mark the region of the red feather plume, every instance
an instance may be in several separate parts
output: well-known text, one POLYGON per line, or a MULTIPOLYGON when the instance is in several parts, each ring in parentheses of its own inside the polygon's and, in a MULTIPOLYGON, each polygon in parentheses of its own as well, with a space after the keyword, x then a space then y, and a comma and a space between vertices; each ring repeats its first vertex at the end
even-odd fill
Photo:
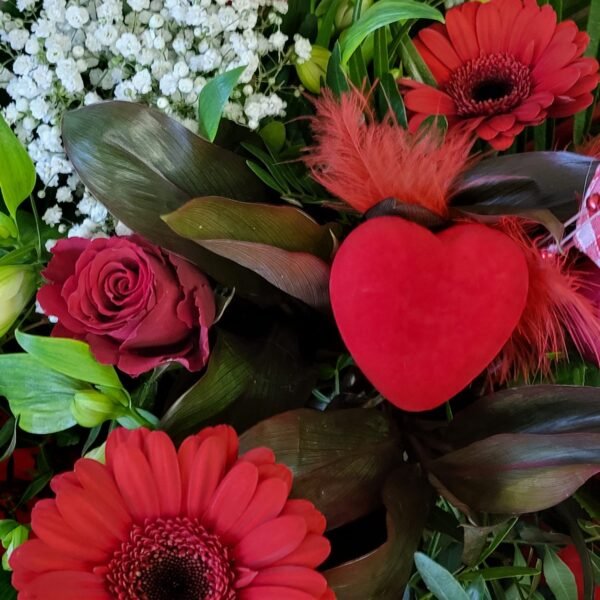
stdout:
POLYGON ((525 309, 517 327, 498 358, 490 367, 490 374, 493 380, 504 383, 520 376, 527 382, 536 374, 549 375, 553 355, 567 355, 569 337, 582 354, 596 347, 600 334, 600 310, 583 292, 587 284, 585 273, 566 267, 567 258, 558 254, 541 251, 527 233, 527 225, 516 219, 504 219, 498 227, 519 244, 526 258, 529 270, 529 290, 525 309))
POLYGON ((312 128, 317 144, 307 149, 305 162, 312 172, 312 176, 331 193, 340 198, 360 212, 364 212, 386 198, 393 198, 408 203, 419 204, 440 215, 446 214, 448 191, 453 181, 470 163, 469 152, 473 143, 472 134, 464 132, 447 133, 445 140, 435 126, 413 135, 401 127, 391 116, 383 122, 377 121, 368 95, 354 88, 338 100, 327 90, 315 101, 316 114, 312 119, 312 128))

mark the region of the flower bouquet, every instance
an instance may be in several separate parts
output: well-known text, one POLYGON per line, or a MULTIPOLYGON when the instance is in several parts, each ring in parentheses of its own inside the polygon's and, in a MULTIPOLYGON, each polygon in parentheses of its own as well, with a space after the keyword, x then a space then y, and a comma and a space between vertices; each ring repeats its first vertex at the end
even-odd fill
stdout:
POLYGON ((600 214, 600 115, 598 111, 600 1, 472 0, 464 3, 409 0, 19 0, 0 2, 0 477, 0 599, 38 600, 469 600, 591 600, 600 597, 600 214))

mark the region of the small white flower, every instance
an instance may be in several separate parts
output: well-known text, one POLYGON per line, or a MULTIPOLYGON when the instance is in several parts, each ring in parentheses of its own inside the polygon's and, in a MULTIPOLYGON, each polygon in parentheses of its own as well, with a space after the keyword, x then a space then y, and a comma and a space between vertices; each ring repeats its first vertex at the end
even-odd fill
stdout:
POLYGON ((136 73, 132 79, 132 83, 136 91, 140 94, 146 94, 152 91, 152 78, 150 73, 147 69, 143 69, 143 70, 136 73))
POLYGON ((54 226, 59 224, 62 218, 62 208, 57 205, 47 209, 43 215, 42 219, 47 225, 54 226))
POLYGON ((128 236, 133 234, 134 232, 129 228, 122 222, 118 221, 115 226, 115 234, 118 236, 128 236))
POLYGON ((63 186, 56 189, 56 201, 59 203, 68 203, 72 202, 73 198, 72 191, 67 187, 63 186))
POLYGON ((115 46, 118 52, 126 58, 135 58, 135 55, 139 52, 141 48, 140 43, 135 35, 131 33, 123 33, 116 42, 115 46))
POLYGON ((89 14, 86 8, 79 6, 72 5, 66 10, 65 17, 69 25, 75 29, 79 29, 89 21, 89 14))
POLYGON ((303 37, 298 34, 294 34, 294 51, 297 57, 297 63, 301 64, 311 59, 312 48, 309 40, 303 37))
POLYGON ((192 79, 187 77, 186 78, 180 79, 178 84, 178 88, 181 93, 186 94, 192 92, 194 88, 194 84, 192 79))
POLYGON ((138 12, 148 9, 150 6, 150 1, 148 0, 127 0, 127 2, 133 11, 138 12))

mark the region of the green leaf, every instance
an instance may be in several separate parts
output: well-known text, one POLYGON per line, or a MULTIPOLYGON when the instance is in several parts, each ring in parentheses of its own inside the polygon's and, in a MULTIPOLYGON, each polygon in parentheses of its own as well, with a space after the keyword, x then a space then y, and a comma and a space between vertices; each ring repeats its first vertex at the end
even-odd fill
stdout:
POLYGON ((380 79, 378 91, 379 104, 381 117, 385 117, 390 112, 396 120, 398 124, 404 128, 407 128, 408 124, 405 106, 401 95, 399 91, 397 82, 391 73, 385 73, 380 79))
POLYGON ((0 463, 8 459, 13 453, 15 449, 17 441, 17 420, 13 417, 9 417, 0 430, 0 447, 1 447, 8 442, 5 450, 0 456, 0 463))
POLYGON ((509 566, 507 567, 491 567, 482 569, 472 572, 467 572, 461 575, 461 580, 470 580, 479 577, 483 578, 486 581, 492 581, 502 579, 520 578, 526 576, 538 575, 541 571, 534 567, 527 567, 509 566))
POLYGON ((254 274, 177 235, 159 217, 174 211, 192 198, 211 195, 243 200, 263 198, 266 190, 263 185, 246 166, 244 159, 193 134, 181 124, 156 110, 127 102, 103 102, 68 112, 63 119, 63 138, 67 154, 85 185, 115 216, 129 227, 154 243, 187 258, 220 283, 237 289, 241 295, 264 299, 273 297, 273 289, 254 274))
POLYGON ((181 236, 199 243, 206 240, 232 240, 269 245, 292 252, 307 252, 328 260, 333 250, 335 240, 329 227, 320 225, 300 209, 288 206, 277 206, 259 203, 246 203, 219 197, 205 197, 192 200, 174 212, 162 217, 169 227, 181 236))
POLYGON ((220 74, 209 80, 207 84, 202 88, 198 98, 198 118, 200 133, 212 143, 215 139, 224 108, 239 79, 246 69, 246 66, 242 66, 220 74))
POLYGON ((374 71, 375 77, 381 80, 385 75, 389 75, 389 61, 388 46, 387 29, 384 27, 375 30, 374 43, 374 71))
POLYGON ((17 591, 12 587, 11 582, 11 576, 10 572, 0 570, 0 598, 3 600, 17 600, 17 591))
POLYGON ((543 572, 548 586, 554 595, 556 600, 577 600, 578 596, 575 577, 569 568, 558 556, 552 549, 546 547, 543 563, 543 572))
POLYGON ((241 437, 241 446, 244 451, 261 445, 273 449, 278 459, 292 469, 294 476, 293 495, 311 500, 326 517, 329 528, 335 528, 366 514, 379 505, 381 488, 388 474, 398 464, 397 434, 391 421, 376 409, 357 409, 320 412, 315 410, 303 409, 277 415, 256 425, 241 437))
POLYGON ((365 11, 358 21, 349 28, 341 46, 341 53, 342 63, 347 63, 350 57, 369 34, 386 25, 409 19, 428 19, 443 22, 443 17, 439 11, 428 5, 414 0, 380 0, 365 11))
POLYGON ((339 97, 343 93, 349 90, 349 85, 347 76, 342 66, 341 57, 341 50, 339 42, 336 42, 328 63, 326 78, 327 87, 330 88, 334 95, 339 97))
POLYGON ((415 565, 426 586, 438 600, 469 600, 469 596, 450 572, 427 556, 423 553, 417 552, 414 556, 415 565))
POLYGON ((113 366, 100 364, 92 354, 89 345, 78 340, 40 336, 36 336, 17 331, 15 337, 22 348, 29 354, 34 357, 42 364, 47 367, 74 379, 98 385, 121 389, 123 387, 113 366))
POLYGON ((479 575, 465 590, 470 600, 483 600, 487 597, 485 584, 485 580, 479 575))
POLYGON ((387 540, 383 545, 366 555, 326 571, 324 574, 339 600, 397 600, 402 597, 402 591, 410 576, 413 564, 413 555, 420 542, 428 512, 432 504, 432 490, 418 469, 407 466, 403 466, 391 474, 385 484, 383 491, 383 501, 387 511, 387 540))
POLYGON ((329 306, 329 283, 330 269, 327 263, 312 254, 301 252, 289 252, 270 245, 231 240, 205 240, 197 243, 214 253, 230 260, 258 274, 273 286, 278 288, 287 294, 318 310, 327 310, 329 306))
POLYGON ((75 392, 88 387, 82 383, 48 368, 32 356, 25 354, 0 354, 0 394, 7 398, 12 412, 18 419, 19 427, 25 431, 37 434, 53 433, 67 429, 76 423, 69 408, 75 392))
POLYGON ((223 333, 219 333, 216 344, 211 354, 206 372, 197 383, 181 396, 165 415, 160 426, 172 434, 177 434, 180 427, 188 428, 188 423, 193 422, 193 426, 201 424, 222 411, 241 396, 250 384, 253 372, 251 359, 242 343, 233 336, 223 333))
POLYGON ((15 221, 5 214, 5 213, 0 211, 0 239, 15 238, 17 237, 18 233, 15 221))
POLYGON ((445 495, 449 493, 454 504, 459 502, 473 509, 496 514, 520 514, 538 511, 556 505, 575 492, 586 480, 600 471, 600 433, 569 433, 549 435, 518 433, 495 435, 445 455, 429 463, 427 468, 441 484, 440 492, 445 495))
POLYGON ((276 324, 264 336, 252 341, 245 340, 220 331, 206 372, 203 377, 174 403, 164 416, 160 424, 170 435, 178 439, 198 431, 200 426, 209 422, 226 422, 232 424, 239 432, 274 414, 305 405, 316 380, 316 370, 299 351, 299 333, 276 324))
POLYGON ((427 65, 420 55, 407 33, 401 39, 400 45, 402 64, 410 78, 422 83, 436 87, 437 83, 427 65))
POLYGON ((487 396, 475 402, 456 416, 445 432, 446 438, 454 447, 461 447, 482 439, 501 433, 534 433, 543 434, 589 432, 600 433, 600 395, 596 388, 575 386, 549 385, 539 385, 512 388, 487 396))
MULTIPOLYGON (((332 0, 329 4, 324 15, 320 21, 318 31, 317 37, 314 44, 328 49, 330 42, 334 30, 335 17, 341 0, 332 0)), ((318 8, 320 8, 325 3, 321 3, 318 8)))
POLYGON ((29 537, 29 527, 16 523, 18 524, 2 537, 2 546, 4 547, 5 551, 2 557, 2 566, 4 570, 10 570, 9 560, 14 550, 24 543, 29 537))
POLYGON ((0 190, 5 203, 12 218, 16 219, 16 211, 18 207, 32 192, 36 181, 36 172, 32 161, 26 151, 1 115, 0 116, 0 190))

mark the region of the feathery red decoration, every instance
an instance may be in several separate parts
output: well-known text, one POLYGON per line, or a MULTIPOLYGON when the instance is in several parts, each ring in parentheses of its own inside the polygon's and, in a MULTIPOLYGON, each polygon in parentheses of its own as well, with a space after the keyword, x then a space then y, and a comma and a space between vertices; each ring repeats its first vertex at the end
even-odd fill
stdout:
POLYGON ((505 383, 519 376, 528 382, 534 374, 549 374, 553 355, 560 354, 567 355, 569 336, 581 353, 596 347, 595 340, 600 339, 600 311, 583 292, 586 285, 584 274, 566 267, 566 257, 537 248, 535 241, 528 236, 525 223, 513 218, 501 221, 499 228, 519 244, 527 261, 529 272, 529 289, 527 302, 520 321, 511 338, 490 368, 491 379, 505 383))
POLYGON ((305 160, 314 178, 330 192, 362 213, 386 198, 393 198, 408 203, 419 204, 440 215, 446 214, 448 191, 453 181, 469 164, 469 152, 473 143, 472 134, 457 132, 447 135, 445 140, 435 126, 412 135, 391 117, 379 123, 374 114, 369 95, 357 89, 353 89, 338 100, 327 90, 316 102, 316 116, 312 118, 312 127, 317 143, 308 150, 305 160))

